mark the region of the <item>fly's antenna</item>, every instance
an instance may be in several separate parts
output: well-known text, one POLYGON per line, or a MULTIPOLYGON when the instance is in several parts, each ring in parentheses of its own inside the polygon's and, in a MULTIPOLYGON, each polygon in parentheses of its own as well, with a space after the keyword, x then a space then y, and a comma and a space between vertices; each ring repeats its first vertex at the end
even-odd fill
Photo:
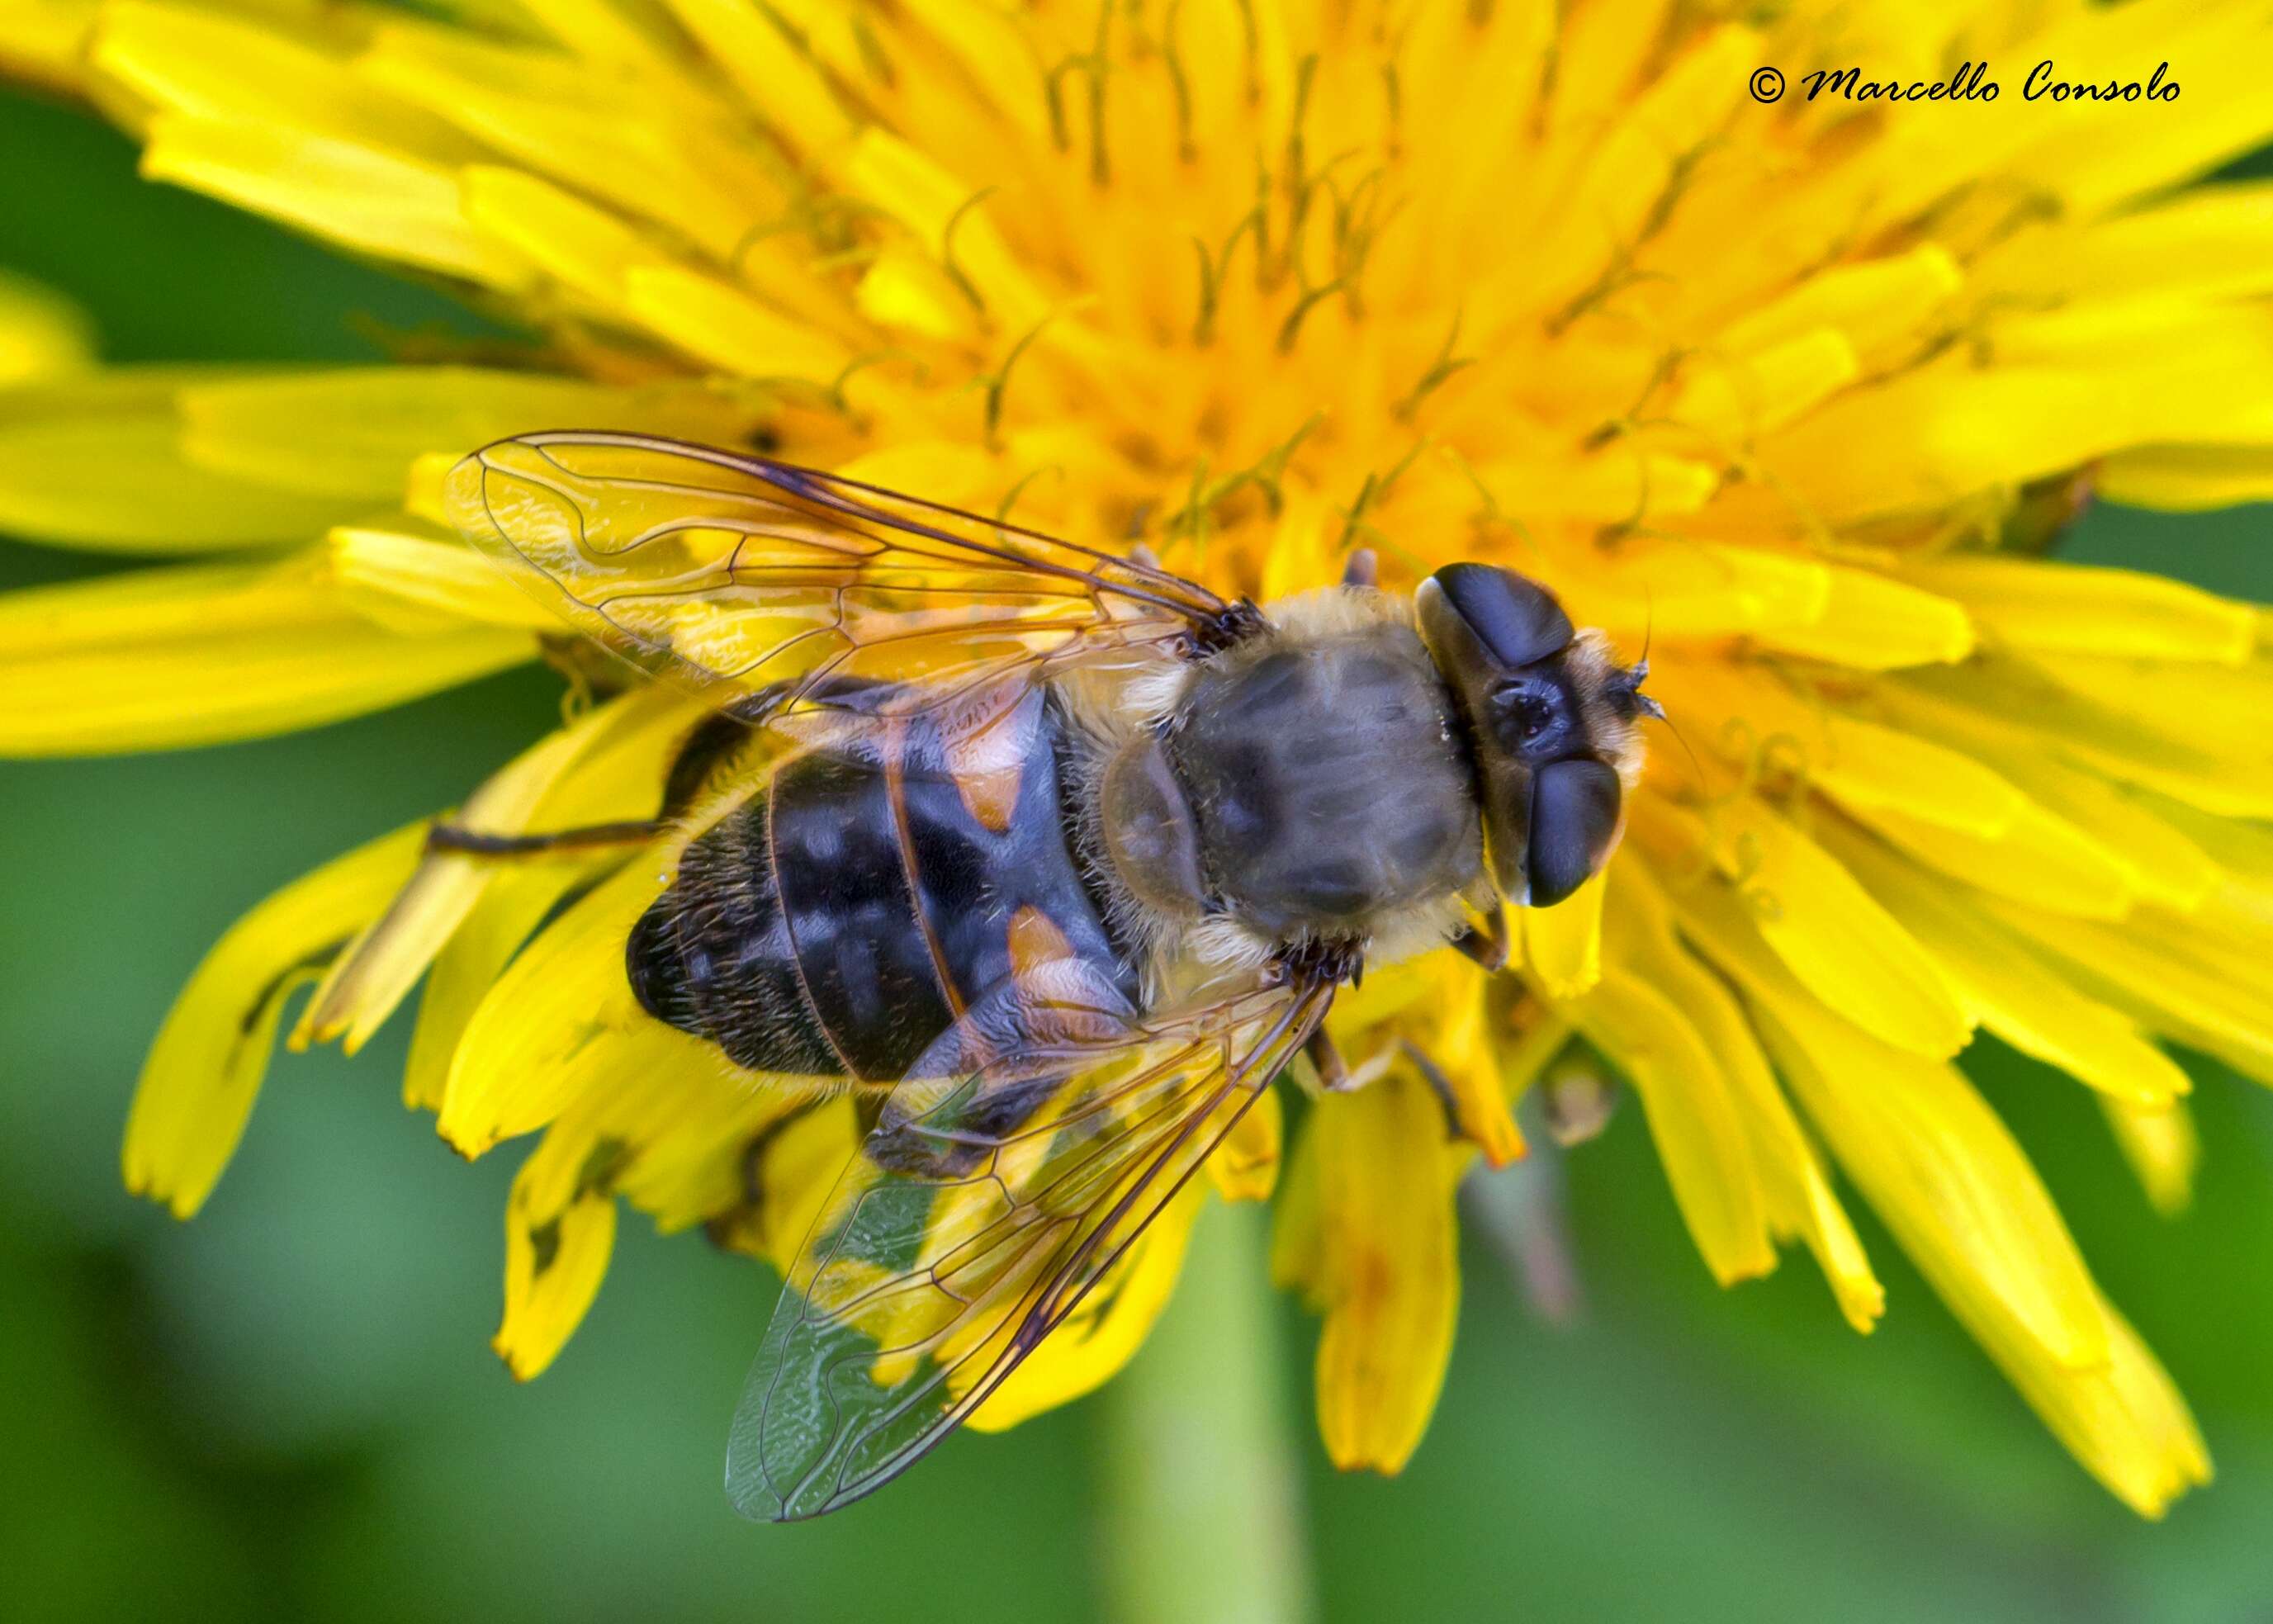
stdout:
POLYGON ((1709 800, 1711 797, 1710 785, 1701 760, 1691 745, 1683 730, 1661 709, 1658 716, 1674 734, 1688 759, 1697 779, 1700 794, 1709 800))
POLYGON ((1647 600, 1645 644, 1639 657, 1632 666, 1613 671, 1608 685, 1623 698, 1622 709, 1628 715, 1665 720, 1665 710, 1656 700, 1640 692, 1650 670, 1650 649, 1654 641, 1654 594, 1648 594, 1647 600))
POLYGON ((1700 792, 1710 798, 1710 784, 1702 762, 1684 732, 1658 701, 1638 692, 1641 681, 1647 675, 1654 637, 1654 589, 1645 586, 1646 603, 1645 644, 1639 657, 1626 674, 1632 684, 1632 698, 1639 714, 1663 722, 1680 745, 1694 772, 1700 792))

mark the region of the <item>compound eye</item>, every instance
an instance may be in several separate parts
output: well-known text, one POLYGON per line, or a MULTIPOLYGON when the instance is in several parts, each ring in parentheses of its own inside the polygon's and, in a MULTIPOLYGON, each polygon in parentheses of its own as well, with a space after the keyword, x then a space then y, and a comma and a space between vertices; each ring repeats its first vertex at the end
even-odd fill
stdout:
POLYGON ((1616 770, 1601 761, 1581 758, 1550 763, 1537 769, 1534 778, 1527 872, 1530 906, 1549 907, 1565 899, 1604 864, 1619 832, 1622 785, 1616 770))
POLYGON ((1510 669, 1529 665, 1562 650, 1573 638, 1572 625, 1554 595, 1541 585, 1511 571, 1490 565, 1467 563, 1447 565, 1431 577, 1483 647, 1502 666, 1510 669))

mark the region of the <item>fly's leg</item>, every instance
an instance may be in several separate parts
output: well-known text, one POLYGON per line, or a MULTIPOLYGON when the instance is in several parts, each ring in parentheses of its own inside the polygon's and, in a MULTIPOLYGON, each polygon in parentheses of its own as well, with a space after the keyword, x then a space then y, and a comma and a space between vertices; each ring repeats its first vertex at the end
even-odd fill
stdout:
POLYGON ((663 831, 666 825, 656 819, 599 824, 545 832, 506 834, 479 831, 439 820, 428 829, 425 846, 427 852, 446 852, 491 858, 509 859, 587 852, 644 844, 663 831))
POLYGON ((1305 1051, 1316 1070, 1320 1089, 1326 1093, 1348 1092, 1355 1086, 1348 1064, 1321 1023, 1305 1042, 1305 1051))
POLYGON ((1450 945, 1489 972, 1496 973, 1506 968, 1511 954, 1511 938, 1504 909, 1495 904, 1482 928, 1471 924, 1452 939, 1450 945))

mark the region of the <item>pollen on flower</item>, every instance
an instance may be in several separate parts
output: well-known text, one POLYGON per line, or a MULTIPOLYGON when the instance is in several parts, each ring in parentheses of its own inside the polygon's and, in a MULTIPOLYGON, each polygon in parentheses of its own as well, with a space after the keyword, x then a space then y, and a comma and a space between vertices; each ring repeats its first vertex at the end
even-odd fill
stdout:
MULTIPOLYGON (((1732 1283, 1805 1246, 1858 1330, 1884 1304, 1831 1173, 1845 1178, 2080 1461, 2149 1515, 2209 1471, 2179 1396, 2091 1278, 2022 1149, 1952 1061, 1985 1030, 2093 1088, 2158 1206, 2182 1205, 2195 1149, 2174 1043, 2273 1084, 2273 763, 2262 741, 2273 680, 2267 611, 2157 579, 2039 557, 2084 490, 2172 510, 2273 497, 2273 267, 2262 185, 2193 181, 2273 132, 2273 16, 2246 0, 2158 8, 2157 50, 2190 64, 2186 99, 2117 151, 2100 124, 2004 100, 1949 119, 1752 101, 1752 65, 2051 54, 2079 81, 2130 71, 2134 8, 1974 7, 1962 25, 1891 4, 1793 5, 1729 19, 1665 4, 760 8, 531 4, 526 35, 375 13, 344 25, 115 3, 0 38, 0 65, 89 97, 139 136, 146 171, 514 311, 533 336, 512 358, 274 375, 90 369, 51 304, 0 288, 0 376, 40 381, 0 429, 0 524, 68 546, 234 553, 0 600, 1 748, 17 755, 165 747, 289 730, 391 705, 537 656, 542 616, 469 565, 439 522, 441 470, 486 440, 570 423, 748 445, 1160 562, 1236 602, 1323 586, 1369 547, 1389 591, 1471 558, 1523 571, 1650 670, 1697 753, 1655 746, 1606 872, 1515 930, 1518 965, 1496 982, 1447 953, 1369 974, 1328 1023, 1366 1089, 1322 1100, 1293 1144, 1257 1111, 1210 1167, 1225 1196, 1278 1195, 1278 1273, 1320 1309, 1319 1414, 1337 1461, 1394 1471, 1418 1445, 1442 1379, 1456 1309, 1454 1181, 1522 1151, 1511 1106, 1572 1040, 1629 1080, 1707 1269, 1732 1283)), ((744 1073, 641 1014, 622 984, 623 932, 667 880, 675 849, 487 868, 401 833, 348 856, 255 909, 198 971, 154 1050, 127 1140, 129 1182, 188 1213, 212 1186, 251 1106, 288 978, 322 971, 299 1038, 359 1044, 424 982, 406 1094, 467 1154, 540 1134, 513 1192, 501 1353, 525 1376, 554 1357, 598 1291, 619 1201, 788 1262, 856 1139, 851 1104, 744 1073)), ((476 789, 459 814, 503 834, 650 818, 700 703, 646 687, 602 698, 476 789)), ((1149 1231, 1078 1336, 1053 1338, 979 1412, 1001 1426, 1105 1381, 1143 1340, 1182 1257, 1189 1202, 1149 1231)))

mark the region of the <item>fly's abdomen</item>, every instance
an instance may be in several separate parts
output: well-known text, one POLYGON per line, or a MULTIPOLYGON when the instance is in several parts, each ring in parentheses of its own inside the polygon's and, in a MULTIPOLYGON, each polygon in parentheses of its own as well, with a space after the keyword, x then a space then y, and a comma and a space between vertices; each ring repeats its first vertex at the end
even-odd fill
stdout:
POLYGON ((673 1026, 715 1042, 739 1066, 810 1075, 839 1076, 844 1069, 802 992, 773 873, 767 799, 761 794, 689 845, 672 885, 637 921, 627 943, 626 967, 633 991, 646 1011, 673 1026))
POLYGON ((627 971, 641 1004, 659 1019, 716 1043, 737 1064, 754 1071, 886 1081, 900 1079, 959 1014, 1010 974, 1009 922, 1037 909, 1072 947, 1134 995, 1136 977, 1106 932, 1068 843, 1059 792, 1058 719, 1038 693, 991 719, 981 774, 939 723, 923 716, 787 762, 758 794, 687 846, 673 884, 638 922, 627 945, 627 971))

